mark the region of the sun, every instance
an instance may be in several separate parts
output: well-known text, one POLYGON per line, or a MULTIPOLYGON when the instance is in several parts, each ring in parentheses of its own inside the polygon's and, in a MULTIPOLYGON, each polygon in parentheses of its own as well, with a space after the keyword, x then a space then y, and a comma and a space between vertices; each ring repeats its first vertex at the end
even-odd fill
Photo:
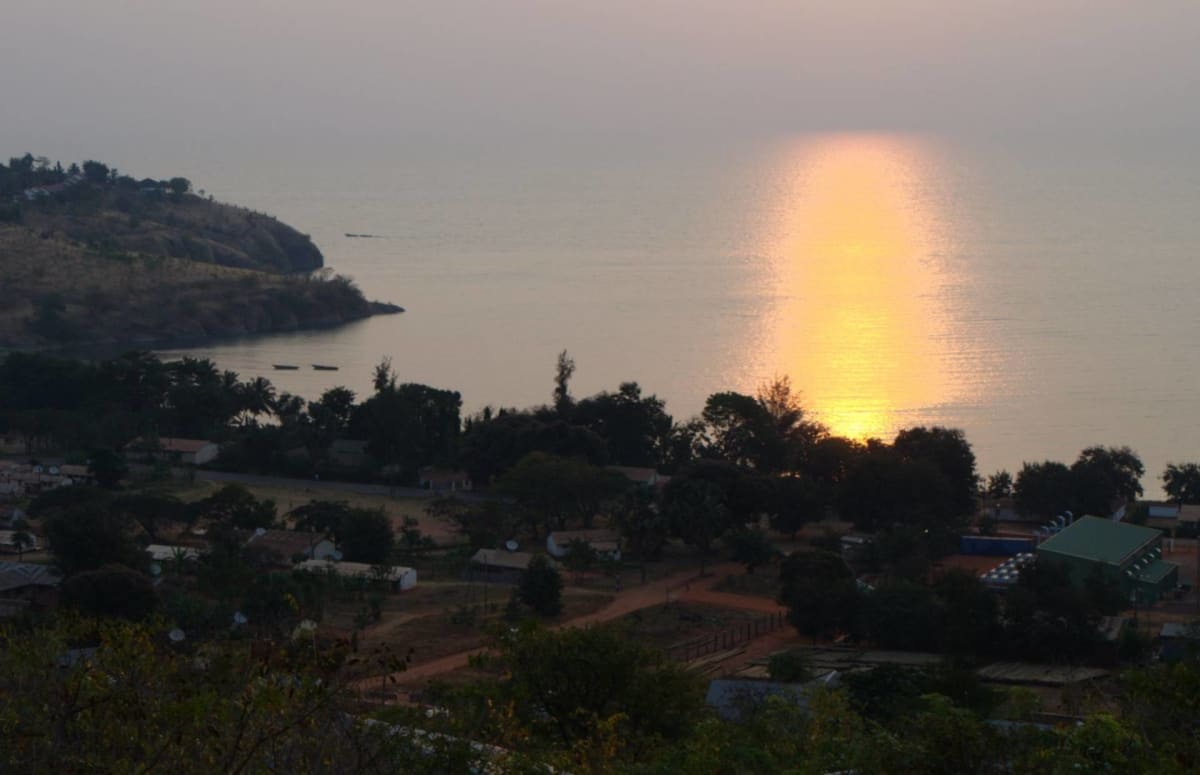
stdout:
POLYGON ((834 433, 856 439, 891 436, 903 423, 907 413, 945 401, 948 390, 940 347, 945 338, 946 317, 936 298, 944 281, 932 257, 939 243, 938 217, 922 194, 929 184, 922 176, 924 161, 919 143, 905 138, 869 135, 840 135, 803 143, 789 154, 792 183, 779 207, 780 223, 766 251, 774 263, 776 309, 771 317, 773 356, 779 369, 801 387, 812 410, 834 433))

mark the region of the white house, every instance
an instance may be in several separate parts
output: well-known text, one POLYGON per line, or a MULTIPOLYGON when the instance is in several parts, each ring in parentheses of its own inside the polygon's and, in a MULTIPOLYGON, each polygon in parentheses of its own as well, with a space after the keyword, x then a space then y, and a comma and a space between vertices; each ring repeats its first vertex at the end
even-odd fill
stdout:
POLYGON ((167 438, 140 439, 130 443, 127 449, 147 455, 155 459, 185 465, 202 465, 216 460, 219 454, 219 446, 215 443, 199 439, 167 438))
POLYGON ((25 534, 27 541, 22 547, 18 547, 15 537, 19 531, 5 530, 0 530, 0 553, 19 554, 26 552, 36 551, 40 545, 36 536, 27 532, 25 534))
POLYGON ((572 543, 581 541, 588 545, 596 555, 620 561, 621 557, 619 545, 619 536, 616 532, 606 529, 592 529, 593 530, 558 531, 551 533, 547 538, 547 550, 551 556, 560 559, 566 556, 572 543))
POLYGON ((419 470, 418 480, 420 488, 441 492, 469 491, 473 489, 473 485, 469 475, 465 471, 454 469, 445 469, 434 467, 424 467, 419 470))
POLYGON ((250 537, 246 544, 247 547, 255 547, 277 558, 281 564, 291 565, 295 558, 319 560, 339 560, 341 556, 333 542, 320 533, 299 531, 257 529, 250 537))

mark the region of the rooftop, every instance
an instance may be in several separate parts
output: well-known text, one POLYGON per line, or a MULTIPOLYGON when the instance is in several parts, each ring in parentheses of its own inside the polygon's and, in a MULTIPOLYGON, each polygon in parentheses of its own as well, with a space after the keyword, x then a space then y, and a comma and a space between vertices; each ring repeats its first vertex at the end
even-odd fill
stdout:
POLYGON ((1174 571, 1179 567, 1173 563, 1159 559, 1152 563, 1136 577, 1139 581, 1150 584, 1158 584, 1167 578, 1174 571))
POLYGON ((1132 525, 1091 516, 1084 516, 1040 544, 1037 551, 1091 560, 1118 566, 1162 536, 1161 532, 1152 528, 1132 525))
POLYGON ((279 530, 271 529, 253 533, 248 540, 246 544, 264 547, 277 553, 285 559, 289 559, 297 555, 308 553, 319 544, 328 540, 324 534, 314 532, 279 530))
POLYGON ((344 561, 339 562, 323 560, 305 560, 294 567, 298 570, 312 572, 330 572, 343 576, 371 579, 384 579, 390 582, 400 582, 406 576, 415 572, 412 568, 401 566, 374 566, 370 564, 344 561))
POLYGON ((1191 624, 1176 622, 1167 622, 1162 625, 1160 637, 1165 638, 1175 638, 1200 639, 1200 626, 1195 624, 1191 624))
POLYGON ((201 553, 197 548, 181 546, 158 544, 151 544, 146 547, 146 551, 154 561, 161 562, 172 560, 179 556, 186 560, 195 560, 199 559, 201 553))
POLYGON ((174 452, 186 454, 197 452, 213 443, 205 440, 163 437, 156 440, 147 438, 137 439, 127 445, 127 448, 138 450, 143 449, 160 449, 165 452, 174 452))
POLYGON ((565 545, 575 541, 583 541, 589 543, 618 543, 620 537, 618 533, 609 529, 593 529, 569 530, 553 531, 550 535, 558 545, 565 545))
POLYGON ((5 592, 27 586, 36 586, 57 587, 61 579, 55 569, 49 566, 29 563, 9 562, 0 562, 0 592, 5 592))
POLYGON ((473 556, 471 560, 473 564, 497 568, 503 568, 519 570, 525 570, 528 566, 534 555, 526 552, 510 552, 499 549, 480 549, 473 556))

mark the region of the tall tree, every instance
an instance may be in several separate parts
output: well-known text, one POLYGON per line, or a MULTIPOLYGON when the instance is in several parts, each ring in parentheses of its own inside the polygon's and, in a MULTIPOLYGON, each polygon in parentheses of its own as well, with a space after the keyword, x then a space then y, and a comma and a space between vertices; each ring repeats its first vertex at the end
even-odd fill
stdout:
POLYGON ((1024 463, 1016 478, 1014 486, 1014 500, 1017 511, 1023 515, 1046 519, 1051 518, 1074 506, 1074 480, 1068 467, 1062 463, 1051 461, 1046 461, 1039 463, 1024 463))
POLYGON ((728 461, 736 465, 755 466, 767 458, 769 454, 771 423, 765 411, 754 397, 734 392, 724 392, 709 395, 702 414, 708 439, 705 452, 709 456, 728 461))
POLYGON ((376 564, 390 561, 395 539, 394 533, 389 517, 381 510, 376 510, 352 508, 343 515, 334 529, 337 542, 347 561, 376 564))
POLYGON ((765 472, 794 471, 800 468, 813 444, 823 435, 824 430, 819 424, 809 421, 786 376, 766 385, 754 396, 733 392, 715 393, 707 399, 702 415, 708 439, 706 454, 740 465, 752 467, 765 472))
POLYGON ((460 432, 461 394, 412 383, 396 385, 393 378, 384 376, 379 382, 384 388, 356 408, 351 423, 351 433, 368 441, 367 451, 382 466, 397 465, 404 479, 415 480, 419 467, 426 465, 446 465, 455 459, 460 432))
POLYGON ((888 580, 862 597, 859 613, 859 628, 869 641, 883 648, 916 651, 927 651, 937 648, 942 624, 941 611, 931 590, 924 585, 902 580, 888 580))
POLYGON ((569 391, 569 383, 576 369, 575 361, 569 355, 565 348, 558 356, 556 365, 555 386, 553 393, 554 407, 563 415, 571 408, 572 400, 569 391))
POLYGON ((191 505, 193 519, 203 519, 213 524, 229 526, 244 529, 269 528, 276 523, 276 509, 274 500, 270 499, 259 500, 245 487, 239 484, 227 484, 215 493, 191 505))
POLYGON ((773 470, 795 471, 802 467, 813 445, 826 434, 826 427, 808 418, 808 414, 802 405, 799 393, 793 389, 790 378, 785 375, 774 379, 759 387, 756 398, 771 422, 774 439, 771 443, 770 459, 764 462, 764 467, 773 470))
POLYGON ((1161 477, 1164 484, 1164 490, 1170 499, 1179 503, 1191 505, 1200 504, 1200 464, 1194 463, 1173 464, 1167 466, 1161 477))
POLYGON ((733 526, 729 510, 723 501, 720 489, 712 483, 694 479, 669 482, 664 496, 664 512, 673 535, 699 550, 701 557, 701 574, 704 569, 713 544, 733 526))
POLYGON ((12 533, 11 540, 12 544, 16 549, 18 553, 18 562, 22 561, 24 552, 34 547, 36 542, 34 536, 25 529, 21 528, 16 530, 12 533))
POLYGON ((550 617, 557 616, 562 610, 561 592, 562 588, 562 580, 558 571, 547 557, 539 554, 534 556, 520 576, 517 593, 520 600, 541 616, 550 617))
POLYGON ((979 486, 974 453, 961 430, 938 427, 917 427, 900 431, 893 442, 893 448, 903 459, 916 462, 925 461, 932 464, 942 474, 949 489, 947 507, 952 516, 966 518, 974 514, 976 509, 976 499, 979 486))
POLYGON ((134 522, 125 514, 110 510, 107 503, 96 502, 90 504, 84 503, 53 510, 44 518, 44 529, 57 565, 66 576, 98 568, 111 563, 141 569, 148 565, 148 557, 133 537, 134 522))
POLYGON ((461 443, 460 461, 477 484, 486 485, 514 466, 527 455, 534 452, 546 453, 562 457, 583 459, 595 465, 603 465, 609 461, 606 442, 597 433, 587 428, 568 423, 553 413, 503 410, 495 414, 482 413, 467 419, 461 443))
POLYGON ((88 182, 97 185, 101 185, 107 182, 109 175, 109 169, 107 165, 93 160, 84 161, 82 166, 83 172, 88 182))
POLYGON ((621 384, 616 394, 606 392, 578 401, 571 413, 572 422, 592 430, 605 441, 611 461, 619 465, 658 467, 666 462, 673 424, 672 419, 666 412, 664 402, 656 396, 643 397, 640 386, 634 381, 621 384))
POLYGON ((782 587, 780 599, 789 609, 789 620, 800 633, 812 636, 813 640, 841 629, 849 629, 853 623, 859 595, 853 574, 842 557, 824 551, 790 555, 783 563, 780 572, 782 587))
POLYGON ((826 502, 818 485, 807 477, 801 476, 783 476, 774 482, 774 504, 770 511, 772 527, 781 533, 790 535, 794 538, 804 525, 818 521, 824 516, 826 502))
POLYGON ((85 616, 103 618, 115 617, 136 621, 142 621, 152 614, 158 606, 159 601, 151 580, 148 576, 125 566, 108 564, 96 570, 82 572, 64 581, 61 588, 63 606, 77 610, 85 616))
POLYGON ((988 477, 984 492, 986 497, 993 500, 1007 498, 1011 497, 1013 493, 1013 479, 1010 473, 1006 470, 1002 469, 992 474, 988 477))
POLYGON ((956 569, 948 572, 937 581, 934 589, 944 611, 941 648, 945 653, 956 657, 977 656, 996 652, 1002 641, 996 595, 984 586, 979 577, 972 572, 956 569))
POLYGON ((1140 480, 1145 470, 1139 456, 1127 446, 1119 447, 1092 446, 1083 450, 1071 468, 1078 511, 1107 517, 1119 504, 1130 504, 1144 492, 1140 480))
POLYGON ((654 501, 654 495, 646 488, 637 487, 629 490, 623 499, 615 504, 612 514, 613 523, 617 526, 624 540, 624 545, 631 554, 643 562, 658 557, 670 533, 670 527, 666 516, 654 501))
POLYGON ((581 523, 588 528, 596 516, 615 507, 629 487, 629 483, 621 474, 593 466, 583 461, 535 452, 526 456, 497 481, 497 489, 513 497, 526 512, 533 531, 543 526, 547 529, 566 529, 571 523, 581 523))
POLYGON ((871 531, 898 526, 915 526, 932 530, 955 527, 963 522, 953 490, 936 464, 926 459, 904 459, 885 446, 865 454, 839 487, 835 502, 839 514, 862 530, 871 531))
POLYGON ((93 477, 100 486, 107 488, 115 488, 128 473, 128 468, 123 457, 113 449, 94 449, 89 456, 88 467, 89 474, 93 477))
POLYGON ((326 446, 348 431, 355 404, 355 393, 350 389, 341 386, 327 389, 317 401, 308 403, 308 411, 322 446, 326 446))
POLYGON ((765 532, 757 528, 742 528, 729 531, 724 538, 729 546, 733 559, 745 566, 748 575, 753 575, 757 567, 768 564, 776 554, 777 550, 770 538, 765 532))

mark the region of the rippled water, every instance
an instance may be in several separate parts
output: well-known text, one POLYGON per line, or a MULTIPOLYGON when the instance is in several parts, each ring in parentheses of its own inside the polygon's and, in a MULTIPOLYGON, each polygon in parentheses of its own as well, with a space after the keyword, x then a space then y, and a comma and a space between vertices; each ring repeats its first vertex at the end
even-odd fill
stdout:
POLYGON ((1148 463, 1147 490, 1168 460, 1199 459, 1198 277, 1200 185, 1195 149, 1133 144, 962 142, 927 136, 845 134, 787 138, 720 147, 664 144, 603 148, 350 149, 315 160, 281 151, 237 160, 225 155, 194 159, 190 176, 219 197, 271 212, 312 235, 335 269, 353 276, 371 297, 397 302, 409 311, 337 329, 228 343, 198 351, 245 375, 267 375, 281 388, 311 397, 336 383, 367 391, 373 364, 389 356, 402 379, 461 390, 468 411, 487 404, 524 406, 549 400, 555 354, 566 347, 580 365, 573 387, 580 396, 632 379, 666 399, 676 417, 695 413, 709 393, 723 389, 751 390, 774 375, 789 375, 816 414, 840 434, 889 436, 899 427, 933 422, 965 428, 985 472, 1035 459, 1070 459, 1086 444, 1131 444, 1148 463), (339 372, 314 372, 311 363, 338 364, 339 372), (296 372, 273 371, 272 363, 300 364, 296 372), (347 239, 345 232, 379 235, 376 239, 347 239))

